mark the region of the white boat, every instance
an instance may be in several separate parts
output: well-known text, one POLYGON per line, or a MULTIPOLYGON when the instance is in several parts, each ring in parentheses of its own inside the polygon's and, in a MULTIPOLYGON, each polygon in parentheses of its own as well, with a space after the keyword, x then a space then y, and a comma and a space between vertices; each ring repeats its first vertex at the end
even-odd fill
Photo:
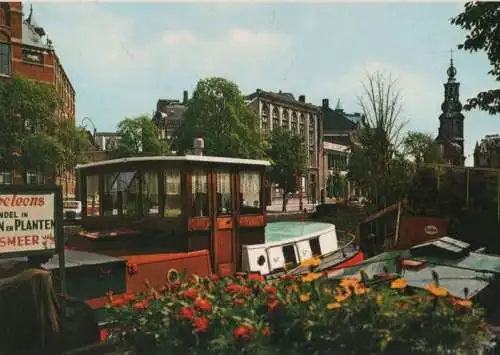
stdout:
POLYGON ((314 257, 322 258, 322 256, 329 255, 338 250, 338 241, 336 229, 334 224, 308 221, 304 222, 294 221, 278 222, 268 223, 265 231, 266 243, 253 245, 242 245, 242 270, 250 272, 258 272, 263 275, 268 275, 290 269, 295 267, 305 260, 314 257))

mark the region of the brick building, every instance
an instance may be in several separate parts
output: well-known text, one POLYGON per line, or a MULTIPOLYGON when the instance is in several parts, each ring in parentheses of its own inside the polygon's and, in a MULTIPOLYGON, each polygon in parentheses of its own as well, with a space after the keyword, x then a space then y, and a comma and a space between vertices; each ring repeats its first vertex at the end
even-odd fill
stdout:
MULTIPOLYGON (((51 41, 41 26, 35 20, 32 6, 27 17, 23 15, 23 4, 19 2, 0 2, 0 79, 7 80, 15 74, 37 81, 54 85, 57 93, 61 98, 62 103, 55 113, 56 119, 67 119, 75 121, 75 91, 54 49, 51 41)), ((49 182, 50 178, 44 176, 35 171, 17 172, 5 172, 0 172, 0 183, 30 183, 41 184, 49 182)), ((74 196, 75 182, 74 174, 67 174, 56 182, 62 185, 64 196, 74 196)))
POLYGON ((476 142, 476 145, 474 151, 474 167, 500 169, 500 135, 496 134, 494 135, 487 135, 482 139, 480 143, 476 142))
POLYGON ((153 115, 153 121, 160 130, 161 139, 169 140, 171 139, 175 131, 179 128, 182 123, 184 113, 187 107, 186 106, 188 102, 188 91, 183 91, 183 100, 181 101, 177 99, 159 99, 157 102, 156 109, 153 115))
MULTIPOLYGON (((276 93, 257 89, 255 92, 247 96, 247 102, 258 114, 260 118, 260 127, 267 134, 276 127, 284 127, 300 135, 305 140, 308 157, 308 175, 302 178, 302 189, 307 195, 311 202, 317 202, 320 198, 321 190, 325 187, 323 163, 324 165, 322 137, 322 129, 323 125, 321 108, 310 103, 307 104, 305 95, 300 95, 297 101, 293 94, 280 92, 276 93)), ((271 197, 277 193, 271 193, 271 197)))

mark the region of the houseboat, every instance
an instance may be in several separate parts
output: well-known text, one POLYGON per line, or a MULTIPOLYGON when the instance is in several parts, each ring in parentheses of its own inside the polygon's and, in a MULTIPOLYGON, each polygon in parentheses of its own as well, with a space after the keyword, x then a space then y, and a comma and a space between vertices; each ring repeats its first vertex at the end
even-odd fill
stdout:
MULTIPOLYGON (((266 171, 269 165, 268 161, 197 155, 134 157, 102 161, 77 166, 78 196, 82 202, 81 233, 68 239, 66 253, 67 294, 86 300, 94 309, 104 306, 106 293, 142 292, 146 290, 145 280, 154 286, 164 285, 169 270, 174 269, 186 274, 205 276, 215 273, 225 276, 238 271, 259 272, 270 277, 300 270, 300 262, 313 256, 319 257, 325 270, 355 263, 363 259, 363 254, 351 243, 345 248, 339 245, 335 225, 298 221, 267 223, 264 191, 266 171)), ((43 266, 57 274, 58 260, 56 256, 43 266)))

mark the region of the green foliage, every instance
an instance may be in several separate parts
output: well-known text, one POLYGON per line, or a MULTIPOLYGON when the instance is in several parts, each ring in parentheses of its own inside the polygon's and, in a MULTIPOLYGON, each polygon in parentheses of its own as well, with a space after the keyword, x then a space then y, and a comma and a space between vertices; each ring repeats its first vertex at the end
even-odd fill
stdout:
POLYGON ((183 122, 175 134, 175 150, 181 154, 192 150, 194 139, 200 137, 204 139, 206 155, 256 159, 263 158, 265 154, 266 145, 259 127, 259 118, 256 112, 245 103, 244 98, 236 84, 223 78, 213 77, 199 81, 185 112, 183 122))
POLYGON ((286 129, 278 128, 272 131, 269 141, 270 147, 266 153, 272 162, 272 165, 269 173, 269 177, 272 182, 278 184, 283 191, 283 210, 286 210, 286 193, 297 191, 297 176, 302 176, 307 169, 307 158, 306 151, 302 138, 286 129))
POLYGON ((416 165, 420 166, 423 163, 429 163, 427 164, 438 163, 440 160, 440 154, 439 147, 432 135, 427 133, 420 132, 414 131, 409 131, 403 140, 403 152, 407 155, 412 156, 415 160, 416 165))
POLYGON ((110 330, 113 338, 127 350, 134 350, 142 354, 281 354, 299 355, 304 354, 329 355, 333 352, 340 355, 355 354, 468 354, 480 347, 487 338, 482 309, 474 306, 468 301, 454 298, 444 288, 431 284, 421 290, 411 289, 403 279, 351 279, 335 280, 323 278, 321 274, 313 273, 297 278, 286 276, 277 280, 265 281, 262 276, 254 274, 246 275, 240 273, 232 277, 191 278, 171 280, 161 287, 142 294, 128 294, 122 297, 112 297, 108 310, 108 320, 117 326, 110 330))
POLYGON ((114 153, 116 156, 123 157, 127 157, 141 155, 160 155, 169 154, 170 148, 166 142, 160 139, 159 130, 152 120, 148 115, 142 115, 137 117, 123 119, 118 125, 118 132, 120 135, 120 139, 114 153))
MULTIPOLYGON (((494 77, 497 82, 500 81, 500 38, 499 34, 500 12, 500 4, 497 2, 473 1, 465 4, 464 12, 451 19, 451 23, 458 26, 467 32, 466 40, 457 47, 470 52, 485 51, 492 67, 488 73, 494 77)), ((487 111, 491 114, 495 114, 500 112, 500 89, 490 89, 490 90, 479 92, 475 98, 469 99, 467 105, 463 106, 467 110, 478 108, 483 111, 487 111)))
POLYGON ((0 83, 0 123, 2 127, 0 134, 0 169, 11 170, 20 163, 23 170, 36 170, 45 174, 55 176, 73 170, 81 154, 86 150, 90 149, 90 143, 73 121, 66 120, 58 121, 54 116, 61 102, 53 86, 16 76, 10 80, 0 83))

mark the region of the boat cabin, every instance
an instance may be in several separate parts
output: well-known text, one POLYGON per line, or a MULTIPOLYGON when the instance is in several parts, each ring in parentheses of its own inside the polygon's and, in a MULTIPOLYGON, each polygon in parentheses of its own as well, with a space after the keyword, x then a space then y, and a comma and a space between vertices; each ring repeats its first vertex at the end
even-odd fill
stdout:
POLYGON ((76 248, 115 256, 172 252, 186 252, 206 249, 210 252, 213 271, 225 275, 241 269, 241 245, 262 244, 265 240, 265 224, 264 183, 266 168, 271 164, 267 161, 195 155, 175 156, 133 157, 77 165, 78 193, 82 202, 82 224, 83 232, 68 243, 76 248))

